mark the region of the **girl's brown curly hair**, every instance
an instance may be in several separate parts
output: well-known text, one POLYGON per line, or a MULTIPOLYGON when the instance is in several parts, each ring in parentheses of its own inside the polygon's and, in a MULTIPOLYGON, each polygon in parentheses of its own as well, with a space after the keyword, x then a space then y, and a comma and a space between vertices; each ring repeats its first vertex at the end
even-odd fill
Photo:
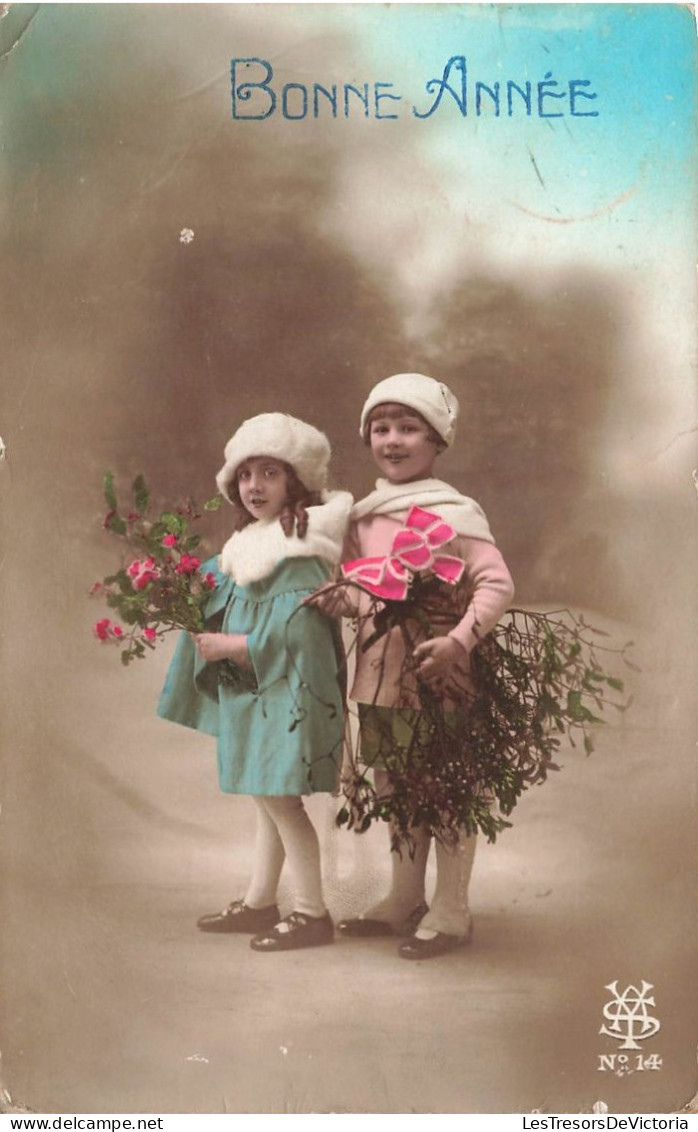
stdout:
MULTIPOLYGON (((284 461, 279 461, 287 476, 287 498, 279 517, 284 534, 289 538, 295 532, 300 539, 305 538, 308 527, 308 519, 307 508, 321 503, 321 493, 309 491, 298 477, 293 467, 284 461)), ((256 521, 244 507, 239 492, 236 472, 228 487, 228 494, 236 514, 233 526, 235 531, 241 530, 251 523, 256 521)))

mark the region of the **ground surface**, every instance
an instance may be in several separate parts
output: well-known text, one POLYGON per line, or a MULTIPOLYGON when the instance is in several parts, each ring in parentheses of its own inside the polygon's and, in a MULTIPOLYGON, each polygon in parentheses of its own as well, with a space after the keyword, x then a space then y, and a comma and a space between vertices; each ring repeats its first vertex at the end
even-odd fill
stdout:
MULTIPOLYGON (((89 680, 66 679, 31 720, 15 718, 16 741, 3 804, 6 871, 2 961, 4 1085, 16 1100, 40 1112, 75 1113, 362 1113, 588 1112, 600 1100, 613 1112, 672 1112, 688 1101, 696 1087, 695 905, 691 898, 695 851, 694 739, 680 695, 659 688, 623 720, 604 730, 592 759, 568 753, 563 771, 521 803, 514 826, 494 846, 480 845, 472 889, 475 935, 473 947, 425 964, 399 960, 393 940, 338 941, 331 947, 272 956, 252 953, 246 937, 211 937, 195 931, 195 918, 244 893, 254 828, 250 803, 218 794, 210 742, 152 717, 164 657, 127 673, 101 651, 89 680), (634 1051, 620 1075, 599 1067, 601 1055, 619 1054, 619 1042, 599 1034, 611 982, 620 986, 651 982, 661 1028, 639 1051, 662 1059, 660 1068, 638 1070, 634 1051)), ((389 866, 383 830, 360 837, 333 829, 330 803, 317 797, 310 806, 325 846, 327 894, 335 918, 353 912, 382 890, 389 866)))

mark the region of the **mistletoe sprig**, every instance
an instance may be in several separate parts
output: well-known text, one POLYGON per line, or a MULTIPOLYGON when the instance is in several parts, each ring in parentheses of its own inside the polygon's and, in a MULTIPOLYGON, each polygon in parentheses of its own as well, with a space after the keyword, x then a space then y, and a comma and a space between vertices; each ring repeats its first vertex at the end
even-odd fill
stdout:
MULTIPOLYGON (((456 844, 461 829, 473 834, 480 830, 490 842, 511 823, 507 819, 525 790, 545 781, 549 772, 561 769, 555 760, 562 745, 581 746, 588 756, 594 749, 594 731, 609 709, 624 712, 632 700, 623 700, 624 682, 607 667, 609 659, 636 670, 628 655, 632 642, 616 649, 600 642, 609 635, 567 609, 544 613, 512 608, 472 653, 472 687, 460 690, 460 703, 455 710, 444 710, 443 702, 424 685, 418 685, 419 712, 405 712, 407 742, 401 745, 388 738, 377 763, 387 770, 389 787, 379 793, 364 765, 356 763, 344 783, 344 802, 336 821, 362 833, 376 821, 391 822, 393 849, 411 848, 411 827, 425 823, 444 844, 456 844)), ((386 603, 374 619, 377 634, 396 628, 403 633, 408 653, 415 620, 411 603, 386 603)), ((424 609, 419 620, 424 628, 424 609)))
POLYGON ((155 518, 150 518, 150 493, 142 474, 136 477, 132 485, 132 507, 125 511, 119 507, 112 472, 104 475, 104 495, 108 509, 103 522, 103 529, 123 541, 131 559, 117 571, 92 585, 90 594, 104 599, 120 619, 102 618, 95 623, 94 631, 99 640, 122 645, 121 659, 124 666, 146 655, 164 635, 174 630, 201 632, 204 627, 204 606, 216 582, 214 573, 201 573, 201 558, 196 554, 202 535, 191 529, 206 511, 218 510, 222 500, 219 495, 205 502, 202 511, 192 499, 180 506, 162 509, 155 518))

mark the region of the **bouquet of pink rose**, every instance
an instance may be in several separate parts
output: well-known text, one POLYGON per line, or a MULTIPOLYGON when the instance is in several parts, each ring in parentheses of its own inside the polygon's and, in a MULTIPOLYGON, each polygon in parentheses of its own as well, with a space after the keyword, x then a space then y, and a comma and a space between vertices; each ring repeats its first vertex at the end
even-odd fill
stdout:
MULTIPOLYGON (((102 528, 124 541, 132 557, 122 568, 91 586, 90 595, 104 598, 109 606, 119 616, 117 621, 105 617, 95 622, 94 631, 100 641, 121 644, 121 662, 127 666, 133 659, 144 657, 165 634, 174 630, 201 632, 204 628, 204 605, 216 582, 214 573, 201 571, 201 560, 195 553, 201 541, 201 535, 191 531, 191 526, 203 515, 192 499, 182 506, 162 510, 156 519, 149 519, 150 494, 142 475, 137 476, 132 485, 133 509, 123 514, 118 506, 112 473, 104 476, 104 493, 108 508, 102 528)), ((217 510, 223 500, 219 495, 203 504, 204 511, 217 510)))

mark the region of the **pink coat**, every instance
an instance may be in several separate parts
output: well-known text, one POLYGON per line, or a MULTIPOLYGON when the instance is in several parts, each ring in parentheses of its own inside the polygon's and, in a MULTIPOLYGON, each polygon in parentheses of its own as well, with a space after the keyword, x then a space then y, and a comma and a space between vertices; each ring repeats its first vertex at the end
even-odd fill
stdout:
MULTIPOLYGON (((459 667, 461 676, 466 677, 469 670, 469 654, 481 638, 492 629, 511 603, 514 591, 513 582, 501 554, 494 545, 482 539, 459 535, 443 549, 445 553, 457 556, 466 562, 462 580, 454 587, 443 585, 444 600, 430 619, 433 627, 454 638, 463 648, 463 662, 459 667)), ((353 611, 358 619, 358 633, 355 677, 350 695, 355 701, 389 707, 419 706, 415 677, 404 668, 407 657, 404 637, 398 628, 393 628, 363 653, 361 647, 374 630, 373 618, 369 615, 375 599, 365 592, 351 587, 349 593, 353 611)), ((369 515, 352 523, 342 560, 387 555, 402 523, 389 515, 369 515)), ((410 623, 410 635, 415 645, 425 638, 416 621, 410 623)))

